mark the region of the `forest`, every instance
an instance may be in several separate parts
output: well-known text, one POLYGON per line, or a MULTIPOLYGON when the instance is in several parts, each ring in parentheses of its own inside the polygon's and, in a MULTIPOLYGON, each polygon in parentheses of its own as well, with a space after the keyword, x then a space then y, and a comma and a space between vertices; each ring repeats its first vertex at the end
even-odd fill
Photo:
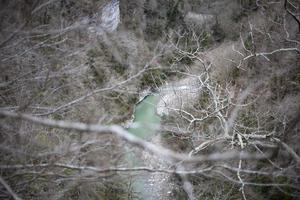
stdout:
POLYGON ((0 0, 0 199, 101 200, 171 200, 175 199, 202 200, 252 200, 297 200, 300 196, 300 0, 63 0, 0 0))

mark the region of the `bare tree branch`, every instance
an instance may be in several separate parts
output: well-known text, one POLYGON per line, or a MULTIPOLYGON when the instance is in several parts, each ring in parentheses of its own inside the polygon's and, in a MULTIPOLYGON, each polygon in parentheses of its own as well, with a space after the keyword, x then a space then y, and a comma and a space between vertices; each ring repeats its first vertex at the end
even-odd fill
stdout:
POLYGON ((15 200, 22 200, 11 188, 1 176, 0 177, 0 182, 5 188, 13 198, 15 200))
POLYGON ((162 169, 158 168, 142 167, 127 168, 123 167, 106 168, 102 168, 90 166, 81 166, 68 164, 60 163, 48 163, 44 164, 39 164, 33 165, 35 164, 19 165, 0 165, 0 169, 2 170, 6 170, 27 169, 43 168, 54 167, 65 168, 69 169, 83 171, 92 171, 98 173, 119 172, 140 172, 144 171, 152 173, 158 173, 179 174, 185 175, 192 174, 200 174, 212 170, 213 166, 204 169, 194 170, 190 170, 162 169))
POLYGON ((285 0, 284 5, 285 10, 291 15, 293 19, 297 22, 298 26, 299 34, 300 32, 300 21, 296 16, 296 15, 289 10, 288 5, 289 4, 290 6, 291 3, 287 0, 285 0))
POLYGON ((291 155, 297 163, 300 163, 300 158, 299 156, 292 148, 282 141, 276 138, 273 139, 277 142, 287 150, 291 155))

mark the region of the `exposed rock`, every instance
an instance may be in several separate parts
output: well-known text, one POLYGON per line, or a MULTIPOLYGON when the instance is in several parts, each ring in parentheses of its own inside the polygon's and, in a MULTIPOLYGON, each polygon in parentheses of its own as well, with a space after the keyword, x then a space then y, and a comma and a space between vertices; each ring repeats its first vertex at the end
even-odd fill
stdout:
POLYGON ((119 4, 119 0, 112 0, 112 1, 103 7, 101 17, 101 26, 104 30, 108 32, 112 32, 117 28, 120 21, 120 15, 119 4))
POLYGON ((193 102, 197 100, 199 93, 201 89, 201 85, 200 85, 197 77, 189 77, 177 82, 169 83, 169 84, 160 88, 160 92, 161 98, 157 106, 157 111, 158 115, 162 116, 163 115, 169 115, 169 114, 173 109, 173 111, 177 109, 183 108, 189 105, 193 104, 193 102))
POLYGON ((205 14, 201 14, 193 12, 188 12, 184 18, 185 23, 192 29, 196 30, 197 31, 209 30, 210 29, 214 26, 216 22, 215 17, 214 15, 205 14))

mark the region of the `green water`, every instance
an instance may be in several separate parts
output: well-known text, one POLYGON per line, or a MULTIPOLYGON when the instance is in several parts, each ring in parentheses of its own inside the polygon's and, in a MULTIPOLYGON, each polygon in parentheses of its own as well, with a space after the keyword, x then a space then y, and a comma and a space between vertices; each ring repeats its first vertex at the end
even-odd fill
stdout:
MULTIPOLYGON (((156 133, 161 121, 160 117, 156 113, 156 107, 159 99, 158 95, 153 94, 146 97, 136 105, 134 113, 134 118, 132 123, 128 131, 136 136, 137 136, 146 140, 150 140, 156 133)), ((132 184, 133 189, 140 199, 144 200, 151 199, 152 193, 147 190, 147 175, 140 174, 134 178, 132 184)), ((132 167, 142 166, 144 165, 143 161, 139 155, 129 150, 125 157, 125 159, 129 166, 132 167)))
POLYGON ((154 135, 155 135, 156 131, 160 124, 160 118, 156 113, 156 107, 160 96, 152 94, 154 95, 149 95, 146 97, 140 102, 136 106, 134 114, 134 118, 133 123, 128 130, 128 131, 137 136, 144 139, 149 139, 154 135))

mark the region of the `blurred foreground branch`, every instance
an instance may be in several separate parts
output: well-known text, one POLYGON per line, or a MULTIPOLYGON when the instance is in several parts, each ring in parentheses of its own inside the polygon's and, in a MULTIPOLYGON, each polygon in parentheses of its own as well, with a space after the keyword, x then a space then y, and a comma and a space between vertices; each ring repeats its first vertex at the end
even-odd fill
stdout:
POLYGON ((82 132, 95 133, 107 133, 107 132, 115 134, 118 137, 133 145, 143 149, 151 153, 162 157, 166 160, 173 161, 180 161, 188 163, 208 161, 216 161, 225 160, 240 159, 244 160, 255 159, 265 159, 269 156, 258 154, 251 154, 243 151, 239 152, 233 151, 222 153, 213 153, 205 155, 194 157, 189 156, 191 155, 181 153, 177 153, 171 150, 155 144, 146 141, 135 136, 120 126, 116 125, 107 126, 103 125, 92 124, 88 124, 77 122, 72 122, 57 120, 46 119, 35 117, 31 115, 2 111, 0 111, 0 116, 19 120, 23 120, 42 125, 54 128, 73 130, 82 132))

